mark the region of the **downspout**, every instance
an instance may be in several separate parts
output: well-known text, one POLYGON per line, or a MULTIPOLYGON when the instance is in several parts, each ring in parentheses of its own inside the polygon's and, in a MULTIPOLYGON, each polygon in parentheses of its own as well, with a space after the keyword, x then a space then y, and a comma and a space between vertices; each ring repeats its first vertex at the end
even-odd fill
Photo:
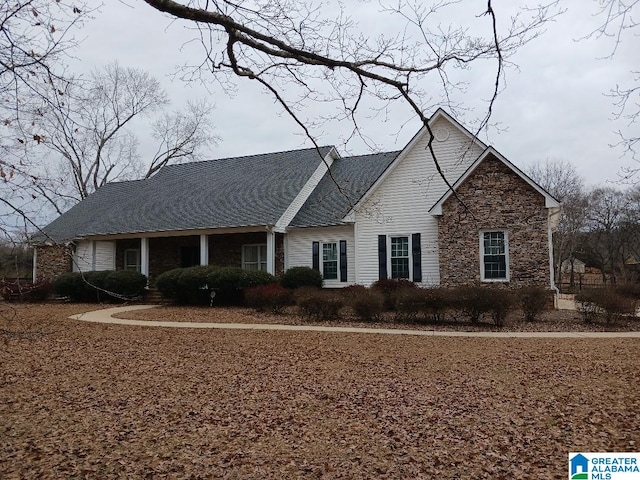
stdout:
POLYGON ((555 291, 554 300, 554 309, 558 310, 558 297, 560 292, 555 283, 555 272, 554 259, 553 242, 552 237, 554 229, 553 227, 554 221, 553 217, 560 214, 561 210, 560 208, 557 209, 549 208, 548 213, 548 241, 549 261, 550 279, 550 283, 551 289, 555 291))

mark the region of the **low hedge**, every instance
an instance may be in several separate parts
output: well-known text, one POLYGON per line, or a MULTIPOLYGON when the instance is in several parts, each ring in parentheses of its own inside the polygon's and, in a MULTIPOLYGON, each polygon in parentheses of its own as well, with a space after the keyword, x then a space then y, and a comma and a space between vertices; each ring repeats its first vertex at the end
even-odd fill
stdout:
POLYGON ((342 296, 345 300, 346 304, 350 306, 353 312, 360 320, 367 321, 375 321, 380 320, 381 315, 384 310, 384 297, 380 291, 366 288, 358 285, 345 288, 341 291, 342 296))
POLYGON ((68 298, 74 302, 96 302, 131 299, 140 296, 147 284, 147 277, 138 272, 118 270, 119 271, 105 271, 71 272, 65 273, 56 278, 53 283, 53 290, 55 294, 68 298))
POLYGON ((322 274, 318 271, 309 267, 292 267, 282 274, 279 279, 279 283, 284 287, 293 290, 304 287, 315 287, 320 288, 323 284, 323 279, 322 274))
POLYGON ((281 314, 286 307, 293 304, 293 290, 287 289, 276 283, 271 284, 255 286, 249 288, 244 291, 245 304, 259 312, 268 311, 275 314, 281 314))
POLYGON ((538 287, 525 287, 518 290, 516 294, 519 305, 523 312, 525 320, 529 322, 535 321, 540 314, 546 309, 549 294, 548 290, 538 287))
POLYGON ((339 318, 341 310, 345 304, 343 297, 339 291, 331 290, 324 290, 319 288, 309 287, 301 287, 294 292, 295 302, 299 309, 302 316, 309 319, 315 320, 334 319, 339 318))
POLYGON ((155 285, 165 298, 172 298, 181 304, 196 305, 208 305, 212 303, 218 305, 243 305, 243 293, 245 289, 257 286, 270 284, 275 282, 275 277, 267 272, 258 270, 244 270, 238 267, 198 266, 179 268, 164 272, 157 277, 155 285), (216 295, 211 296, 212 292, 216 295))
POLYGON ((178 279, 184 268, 174 268, 176 269, 169 270, 162 273, 156 278, 154 284, 163 297, 173 299, 177 299, 179 294, 178 279))
POLYGON ((176 294, 175 298, 180 304, 197 305, 210 305, 210 288, 208 278, 209 274, 215 271, 215 267, 205 266, 192 266, 194 267, 183 268, 177 276, 176 283, 176 294))
POLYGON ((118 270, 110 273, 104 277, 104 289, 113 296, 124 300, 142 295, 147 285, 147 277, 139 272, 123 270, 118 270))
POLYGON ((602 316, 608 325, 617 317, 624 315, 634 315, 636 310, 637 303, 634 299, 620 294, 616 289, 608 288, 601 288, 597 289, 587 289, 576 295, 576 299, 578 310, 582 315, 585 323, 590 323, 602 316))
POLYGON ((386 310, 395 310, 398 303, 398 296, 406 290, 413 290, 418 288, 415 283, 405 279, 382 279, 373 283, 371 287, 373 289, 381 292, 384 297, 384 306, 386 310))
POLYGON ((275 282, 275 277, 267 272, 259 270, 247 270, 237 267, 222 267, 212 270, 207 276, 208 287, 216 293, 214 303, 220 305, 242 305, 244 301, 244 297, 243 290, 262 285, 267 285, 275 282))

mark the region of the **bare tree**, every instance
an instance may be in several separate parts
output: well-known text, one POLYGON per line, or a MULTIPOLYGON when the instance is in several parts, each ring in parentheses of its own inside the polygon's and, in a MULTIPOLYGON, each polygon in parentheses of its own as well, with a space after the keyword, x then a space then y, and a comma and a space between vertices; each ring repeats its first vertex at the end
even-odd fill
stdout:
POLYGON ((164 110, 170 101, 157 80, 142 70, 124 67, 114 63, 92 73, 87 81, 78 80, 66 84, 64 91, 53 83, 47 102, 37 109, 31 124, 41 135, 42 144, 58 161, 46 170, 46 177, 32 186, 61 213, 68 205, 86 198, 89 194, 110 181, 150 176, 163 166, 176 159, 196 159, 200 149, 214 142, 210 117, 211 107, 205 102, 190 104, 186 111, 168 112, 164 110), (138 139, 128 127, 139 117, 149 117, 154 114, 161 114, 153 123, 152 132, 159 148, 153 158, 143 161, 137 151, 138 139))
POLYGON ((527 170, 528 175, 561 203, 565 201, 568 197, 572 197, 580 195, 584 188, 584 181, 573 164, 566 160, 552 160, 548 159, 545 161, 540 161, 530 166, 527 170))
POLYGON ((553 235, 553 240, 555 276, 559 283, 562 278, 562 265, 565 261, 569 261, 571 266, 570 277, 570 287, 573 287, 574 275, 573 266, 577 255, 586 221, 586 216, 587 201, 584 190, 584 182, 574 165, 565 160, 545 160, 532 165, 527 171, 530 177, 563 204, 557 228, 553 235))
MULTIPOLYGON (((640 13, 640 0, 596 0, 598 5, 598 15, 601 21, 598 27, 583 38, 609 39, 613 44, 608 58, 615 56, 621 44, 629 35, 637 36, 640 13)), ((631 76, 630 80, 618 81, 608 94, 613 100, 615 108, 614 119, 625 119, 628 127, 627 131, 620 130, 616 132, 620 139, 617 145, 636 162, 640 162, 638 147, 640 140, 640 135, 638 131, 638 122, 640 122, 640 69, 629 72, 631 76)), ((623 180, 634 179, 640 170, 639 166, 632 166, 623 169, 622 174, 623 180)))
POLYGON ((38 166, 34 164, 29 154, 31 145, 37 145, 42 138, 36 131, 27 137, 20 128, 24 115, 31 111, 34 103, 47 101, 46 91, 51 82, 64 83, 64 71, 60 66, 66 51, 76 45, 72 33, 88 14, 85 2, 74 2, 42 0, 13 0, 0 3, 0 235, 11 238, 16 229, 23 230, 33 224, 38 212, 33 203, 31 187, 39 181, 38 166))
MULTIPOLYGON (((271 95, 314 143, 321 128, 303 108, 320 103, 338 106, 333 118, 348 120, 353 124, 353 133, 368 143, 369 139, 359 128, 359 118, 372 112, 383 112, 393 103, 402 102, 430 132, 427 116, 434 105, 446 105, 454 111, 457 105, 451 94, 462 85, 453 79, 457 69, 466 69, 473 63, 488 60, 495 61, 493 84, 487 98, 486 109, 477 131, 487 124, 496 98, 503 86, 504 69, 515 52, 542 31, 543 26, 558 13, 556 1, 530 9, 524 9, 510 19, 500 17, 489 0, 480 11, 469 12, 469 16, 479 22, 485 19, 479 33, 473 28, 444 24, 441 15, 458 2, 446 0, 426 3, 398 1, 380 3, 380 22, 400 21, 402 25, 391 36, 368 34, 351 17, 343 3, 325 5, 318 2, 293 0, 259 0, 252 2, 225 0, 197 0, 193 1, 145 0, 150 6, 175 18, 186 20, 195 30, 203 51, 202 61, 184 72, 188 78, 201 78, 208 73, 225 86, 234 83, 233 76, 257 82, 271 95)), ((427 148, 440 168, 430 142, 427 148)))
POLYGON ((621 227, 630 207, 630 199, 626 193, 613 187, 599 187, 590 192, 588 196, 588 206, 586 216, 587 246, 593 258, 597 259, 602 272, 603 281, 607 282, 606 271, 610 273, 612 282, 616 283, 616 273, 621 269, 621 261, 624 262, 622 246, 621 227))

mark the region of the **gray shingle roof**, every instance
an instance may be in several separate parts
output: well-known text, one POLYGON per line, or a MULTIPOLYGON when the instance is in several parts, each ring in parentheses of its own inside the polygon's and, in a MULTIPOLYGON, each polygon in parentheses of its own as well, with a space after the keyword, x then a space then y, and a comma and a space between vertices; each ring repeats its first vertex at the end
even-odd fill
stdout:
POLYGON ((330 169, 332 175, 326 174, 289 225, 297 227, 336 225, 340 223, 342 219, 388 167, 400 152, 396 151, 383 153, 342 158, 335 160, 330 169))
MULTIPOLYGON (((107 184, 45 227, 44 232, 57 242, 66 241, 92 235, 166 231, 268 225, 274 225, 322 161, 315 148, 166 166, 150 179, 107 184)), ((319 149, 325 157, 333 147, 326 146, 319 149)), ((43 240, 39 235, 35 240, 43 240)))

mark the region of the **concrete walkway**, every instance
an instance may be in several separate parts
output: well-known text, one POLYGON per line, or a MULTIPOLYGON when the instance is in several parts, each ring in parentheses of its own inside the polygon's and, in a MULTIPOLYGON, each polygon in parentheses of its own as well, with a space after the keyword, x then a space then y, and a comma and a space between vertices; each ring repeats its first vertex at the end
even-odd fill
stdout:
POLYGON ((472 332, 425 330, 340 327, 301 325, 262 324, 221 323, 181 322, 125 319, 113 318, 114 314, 131 311, 153 308, 155 305, 138 305, 104 309, 73 315, 69 318, 82 321, 99 323, 154 327, 183 328, 212 329, 260 330, 303 331, 379 334, 430 336, 459 337, 527 338, 640 338, 640 332, 472 332))

